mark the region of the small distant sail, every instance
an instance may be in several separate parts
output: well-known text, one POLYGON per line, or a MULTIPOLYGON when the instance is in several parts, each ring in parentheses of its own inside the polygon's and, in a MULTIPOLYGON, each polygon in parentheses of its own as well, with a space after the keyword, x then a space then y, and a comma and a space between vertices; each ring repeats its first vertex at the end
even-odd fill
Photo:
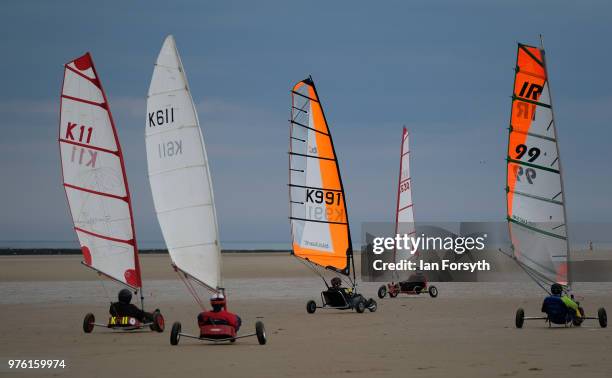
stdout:
MULTIPOLYGON (((397 199, 396 214, 396 220, 395 233, 401 236, 406 235, 409 237, 413 237, 415 233, 412 193, 412 182, 410 172, 410 158, 409 135, 407 130, 404 126, 402 136, 402 140, 400 152, 400 168, 397 199)), ((413 256, 408 249, 395 250, 395 261, 410 259, 413 256)))
POLYGON ((85 265, 109 277, 136 289, 141 287, 141 278, 130 196, 122 152, 117 133, 108 102, 90 55, 88 53, 65 65, 61 99, 59 137, 59 142, 64 186, 75 229, 81 246, 85 265))
POLYGON ((516 71, 513 95, 507 159, 507 217, 514 258, 541 287, 554 282, 570 285, 570 279, 568 270, 569 246, 566 221, 565 200, 560 159, 544 50, 536 47, 520 44, 518 46, 516 71))
POLYGON ((346 207, 346 201, 336 155, 330 131, 324 115, 322 106, 313 82, 310 77, 292 87, 292 101, 290 127, 289 162, 289 181, 290 215, 292 231, 292 252, 295 256, 320 266, 346 275, 350 275, 350 260, 353 253, 346 207))
POLYGON ((220 269, 221 262, 217 223, 212 184, 202 132, 200 128, 196 109, 191 96, 184 69, 173 36, 168 36, 164 42, 156 62, 148 93, 146 125, 146 147, 149 178, 156 212, 165 242, 175 267, 213 292, 220 286, 220 269))

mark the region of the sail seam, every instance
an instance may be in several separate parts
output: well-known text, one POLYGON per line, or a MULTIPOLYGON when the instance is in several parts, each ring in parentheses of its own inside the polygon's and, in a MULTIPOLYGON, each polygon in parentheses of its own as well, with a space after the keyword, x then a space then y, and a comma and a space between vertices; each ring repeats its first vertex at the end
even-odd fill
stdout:
POLYGON ((509 217, 506 217, 508 221, 528 229, 548 236, 553 237, 564 240, 568 239, 566 237, 562 236, 542 230, 535 227, 531 226, 528 225, 515 220, 509 217))
POLYGON ((318 187, 305 186, 301 185, 293 184, 288 184, 288 186, 293 187, 303 188, 308 189, 322 190, 325 191, 342 192, 342 190, 338 189, 330 189, 318 187))
POLYGON ((200 163, 202 164, 197 164, 185 166, 181 166, 181 167, 167 169, 154 172, 151 172, 147 175, 150 177, 156 176, 160 174, 171 172, 183 169, 195 168, 200 167, 206 167, 206 163, 200 163))
POLYGON ((329 136, 329 134, 319 130, 317 130, 301 123, 293 120, 289 120, 290 123, 300 126, 313 131, 320 133, 324 135, 329 136))
POLYGON ((514 132, 524 135, 532 136, 535 137, 553 142, 556 142, 556 139, 554 138, 538 134, 529 132, 527 132, 516 130, 511 126, 512 127, 511 131, 514 132))
POLYGON ((551 172, 558 174, 560 173, 560 171, 555 169, 542 166, 541 166, 534 164, 513 159, 509 156, 507 157, 508 162, 526 166, 551 172))
POLYGON ((58 141, 61 142, 74 145, 85 148, 87 148, 119 156, 119 151, 113 151, 109 149, 104 148, 90 145, 77 142, 61 138, 59 138, 58 141))
POLYGON ((79 231, 89 235, 92 236, 103 239, 120 243, 127 244, 133 246, 134 246, 134 241, 133 239, 129 240, 121 239, 108 236, 100 234, 80 228, 76 226, 73 228, 77 231, 79 231))
POLYGON ((290 155, 294 155, 301 156, 309 158, 321 159, 324 160, 335 161, 335 159, 333 158, 324 157, 311 155, 304 154, 292 152, 289 152, 290 155))
POLYGON ((211 206, 214 204, 210 203, 203 203, 199 204, 193 205, 188 205, 159 211, 155 212, 158 214, 162 214, 174 211, 190 208, 195 208, 200 207, 211 206))
POLYGON ((551 109, 552 107, 551 105, 542 103, 540 102, 522 98, 517 96, 514 94, 513 93, 512 100, 515 101, 519 101, 533 104, 537 106, 545 107, 546 108, 551 109))
POLYGON ((298 92, 292 90, 291 92, 297 95, 307 99, 311 101, 319 102, 319 101, 308 96, 302 94, 298 92))
POLYGON ((94 190, 79 186, 73 185, 67 183, 63 183, 64 187, 70 188, 75 190, 82 191, 93 194, 103 196, 120 200, 127 202, 128 200, 126 196, 121 196, 99 191, 94 190))
POLYGON ((563 205, 563 202, 559 201, 555 201, 554 199, 550 199, 543 197, 530 194, 518 191, 512 191, 508 190, 509 192, 527 197, 547 202, 559 205, 563 205))
POLYGON ((288 217, 293 220, 297 220, 313 222, 331 224, 335 224, 348 225, 348 223, 346 222, 334 222, 330 221, 316 220, 303 218, 293 217, 288 217))

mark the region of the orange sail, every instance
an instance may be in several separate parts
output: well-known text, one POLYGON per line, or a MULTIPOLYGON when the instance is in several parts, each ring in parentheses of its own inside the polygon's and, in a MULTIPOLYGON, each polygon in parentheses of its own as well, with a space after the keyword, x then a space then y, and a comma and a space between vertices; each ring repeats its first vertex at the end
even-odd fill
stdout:
POLYGON ((314 83, 310 77, 296 84, 292 89, 292 101, 290 127, 289 176, 290 216, 292 231, 292 254, 320 266, 346 275, 350 275, 350 260, 353 253, 346 207, 345 195, 331 135, 314 83))
POLYGON ((513 255, 518 263, 543 287, 553 282, 570 284, 568 268, 569 248, 562 174, 556 127, 553 115, 551 95, 547 74, 544 50, 540 48, 519 44, 518 48, 515 81, 513 90, 510 129, 507 154, 507 217, 513 249, 513 255))

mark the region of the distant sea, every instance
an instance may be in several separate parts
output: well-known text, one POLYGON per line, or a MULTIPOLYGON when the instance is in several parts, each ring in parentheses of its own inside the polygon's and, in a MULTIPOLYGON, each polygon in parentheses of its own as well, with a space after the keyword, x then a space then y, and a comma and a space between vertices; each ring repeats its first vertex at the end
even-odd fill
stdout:
MULTIPOLYGON (((56 241, 46 240, 34 241, 12 240, 0 240, 0 249, 80 249, 79 245, 77 241, 56 241)), ((222 250, 288 250, 292 248, 289 242, 245 241, 221 241, 222 250)), ((143 250, 160 249, 166 249, 166 244, 162 241, 138 241, 138 247, 143 250)))

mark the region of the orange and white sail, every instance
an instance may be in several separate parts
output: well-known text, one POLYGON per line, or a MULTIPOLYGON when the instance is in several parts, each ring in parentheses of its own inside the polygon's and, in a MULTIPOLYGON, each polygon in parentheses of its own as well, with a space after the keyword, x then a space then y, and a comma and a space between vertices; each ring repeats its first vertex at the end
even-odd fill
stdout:
MULTIPOLYGON (((397 192, 396 218, 395 233, 401 236, 407 235, 409 238, 415 235, 414 215, 413 211, 412 188, 412 181, 410 171, 410 154, 409 133, 404 126, 402 134, 402 138, 400 152, 400 169, 397 192)), ((409 259, 413 256, 409 249, 395 250, 395 261, 409 259)))
POLYGON ((136 289, 141 287, 141 278, 130 196, 121 147, 107 98, 92 60, 91 55, 87 53, 65 65, 61 97, 59 135, 59 145, 64 186, 74 226, 83 254, 83 263, 98 272, 136 289))
POLYGON ((291 109, 289 155, 289 180, 290 218, 292 230, 292 253, 298 257, 320 266, 346 275, 350 274, 350 260, 353 253, 346 207, 346 200, 332 138, 314 83, 310 77, 297 83, 291 90, 292 104, 291 109))
POLYGON ((542 285, 554 282, 569 284, 568 266, 569 248, 562 174, 556 127, 553 115, 552 103, 544 50, 536 47, 518 44, 515 80, 513 91, 511 116, 507 158, 507 216, 514 257, 538 283, 542 285))
POLYGON ((163 43, 154 68, 147 99, 147 116, 145 122, 145 134, 148 172, 155 209, 164 239, 175 267, 210 290, 215 291, 221 284, 221 260, 217 221, 213 192, 212 181, 203 136, 183 66, 173 36, 167 36, 163 43))

